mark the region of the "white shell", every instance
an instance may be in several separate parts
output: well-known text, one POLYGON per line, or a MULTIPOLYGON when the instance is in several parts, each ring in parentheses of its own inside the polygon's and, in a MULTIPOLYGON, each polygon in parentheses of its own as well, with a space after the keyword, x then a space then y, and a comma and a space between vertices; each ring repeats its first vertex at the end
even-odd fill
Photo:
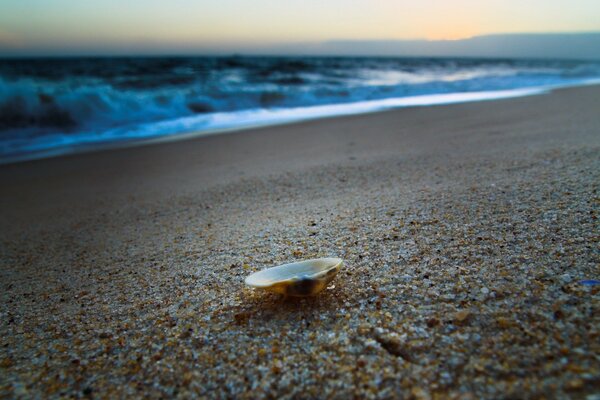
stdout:
POLYGON ((316 294, 323 290, 326 286, 334 277, 342 266, 343 262, 340 258, 320 258, 282 265, 262 270, 252 274, 245 279, 246 284, 253 287, 264 289, 291 296, 311 296, 316 294))

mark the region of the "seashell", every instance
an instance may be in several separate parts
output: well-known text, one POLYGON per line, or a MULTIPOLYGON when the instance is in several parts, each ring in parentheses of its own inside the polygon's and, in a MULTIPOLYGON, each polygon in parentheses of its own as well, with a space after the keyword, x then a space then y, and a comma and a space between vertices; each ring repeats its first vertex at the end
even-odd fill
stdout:
POLYGON ((332 280, 342 266, 343 262, 340 258, 321 258, 286 264, 262 270, 252 274, 245 279, 245 283, 250 286, 263 289, 290 296, 312 296, 317 294, 326 287, 328 283, 332 280))

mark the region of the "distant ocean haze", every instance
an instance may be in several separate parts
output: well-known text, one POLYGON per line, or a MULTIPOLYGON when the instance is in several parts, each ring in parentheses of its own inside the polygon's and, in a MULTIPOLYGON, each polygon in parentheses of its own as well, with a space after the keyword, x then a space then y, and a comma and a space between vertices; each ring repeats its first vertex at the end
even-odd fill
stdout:
POLYGON ((430 58, 284 57, 219 57, 155 58, 84 58, 5 60, 0 63, 0 161, 41 156, 53 152, 76 150, 80 147, 199 131, 226 129, 366 111, 388 107, 433 104, 455 99, 478 100, 474 94, 512 91, 533 88, 576 85, 600 79, 600 62, 584 61, 430 58))

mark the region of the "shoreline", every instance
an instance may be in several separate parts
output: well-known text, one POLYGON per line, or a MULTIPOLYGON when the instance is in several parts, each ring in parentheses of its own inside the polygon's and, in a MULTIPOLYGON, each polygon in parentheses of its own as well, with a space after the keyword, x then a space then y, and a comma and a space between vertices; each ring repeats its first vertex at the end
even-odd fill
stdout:
POLYGON ((0 258, 0 397, 94 397, 337 398, 415 398, 584 397, 598 394, 600 378, 599 313, 600 281, 598 242, 600 203, 600 86, 591 86, 508 100, 410 108, 261 128, 224 135, 1 165, 0 258), (313 299, 287 299, 246 287, 242 281, 250 273, 287 262, 328 256, 344 258, 345 265, 327 290, 313 299))
MULTIPOLYGON (((0 159, 0 166, 4 165, 50 158, 128 148, 195 139, 215 135, 228 134, 269 127, 282 126, 310 121, 391 111, 403 108, 426 107, 434 107, 454 104, 506 100, 522 97, 543 95, 558 91, 590 86, 600 86, 600 79, 591 79, 571 84, 560 84, 492 91, 435 94, 347 103, 316 106, 308 106, 285 109, 267 110, 247 110, 251 114, 257 114, 254 118, 255 122, 248 122, 237 126, 210 128, 203 130, 158 135, 138 139, 132 138, 113 141, 101 141, 95 144, 62 147, 14 156, 0 159), (266 120, 259 123, 261 112, 266 120)), ((239 111, 225 114, 238 114, 243 115, 247 111, 239 111)), ((168 124, 176 121, 164 121, 168 124)))

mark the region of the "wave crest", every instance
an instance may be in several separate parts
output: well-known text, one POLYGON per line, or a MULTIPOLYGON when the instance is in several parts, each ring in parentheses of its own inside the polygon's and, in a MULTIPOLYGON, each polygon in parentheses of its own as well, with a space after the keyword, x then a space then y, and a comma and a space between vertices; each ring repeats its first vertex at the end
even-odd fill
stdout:
POLYGON ((253 119, 297 108, 345 104, 349 107, 355 103, 420 96, 507 90, 554 85, 568 85, 600 77, 600 63, 567 61, 525 61, 458 59, 342 58, 197 57, 191 58, 54 59, 50 60, 4 60, 0 65, 0 158, 45 147, 52 148, 86 142, 109 141, 171 134, 196 129, 209 129, 225 118, 231 126, 252 124, 253 119))

